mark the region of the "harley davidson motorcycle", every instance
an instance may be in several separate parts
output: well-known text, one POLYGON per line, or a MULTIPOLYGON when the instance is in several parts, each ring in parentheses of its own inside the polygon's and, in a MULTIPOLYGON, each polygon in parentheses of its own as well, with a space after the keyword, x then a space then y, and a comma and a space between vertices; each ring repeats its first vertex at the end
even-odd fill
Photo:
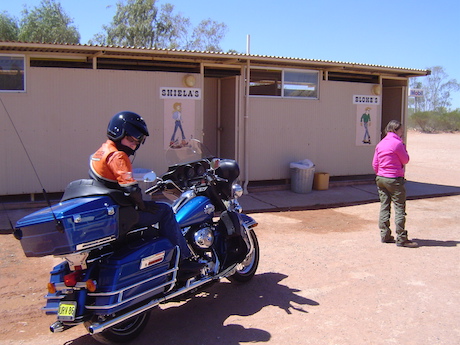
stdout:
POLYGON ((138 228, 133 223, 135 210, 121 191, 109 189, 96 181, 90 179, 73 181, 67 187, 59 204, 40 210, 21 219, 16 224, 15 237, 20 239, 26 257, 37 257, 52 255, 60 257, 64 260, 52 269, 44 308, 45 313, 57 315, 57 320, 50 327, 51 332, 60 332, 82 323, 91 335, 100 342, 110 344, 130 341, 140 334, 148 322, 151 309, 171 300, 193 295, 201 289, 226 277, 233 282, 247 282, 254 276, 259 262, 259 247, 254 228, 258 222, 243 213, 237 200, 242 194, 242 189, 236 182, 239 175, 239 166, 234 160, 220 159, 204 154, 203 145, 193 139, 187 147, 167 150, 168 161, 176 160, 159 179, 153 172, 145 177, 155 182, 145 193, 152 194, 160 191, 172 201, 172 207, 181 230, 196 261, 202 264, 200 272, 192 276, 182 275, 179 266, 180 249, 168 240, 159 236, 155 226, 138 228))

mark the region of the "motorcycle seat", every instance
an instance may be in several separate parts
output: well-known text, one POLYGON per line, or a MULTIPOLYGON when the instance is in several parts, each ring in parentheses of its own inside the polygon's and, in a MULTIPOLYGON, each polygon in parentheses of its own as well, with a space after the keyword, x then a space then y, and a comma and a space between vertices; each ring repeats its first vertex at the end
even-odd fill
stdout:
POLYGON ((70 182, 66 188, 62 197, 61 201, 64 201, 76 198, 83 197, 103 195, 111 197, 118 205, 123 206, 132 206, 133 204, 130 198, 124 195, 123 191, 119 189, 113 189, 109 188, 100 182, 93 179, 81 179, 70 182))

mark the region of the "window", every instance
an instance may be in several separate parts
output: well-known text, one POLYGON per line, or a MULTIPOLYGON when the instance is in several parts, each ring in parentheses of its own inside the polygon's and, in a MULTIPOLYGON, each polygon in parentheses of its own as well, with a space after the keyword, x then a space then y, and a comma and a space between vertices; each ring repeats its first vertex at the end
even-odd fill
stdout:
POLYGON ((303 71, 285 70, 284 75, 283 91, 284 97, 298 97, 313 98, 317 98, 318 72, 314 71, 303 71))
POLYGON ((250 74, 250 95, 273 96, 281 96, 281 79, 282 74, 280 70, 253 69, 250 74))
POLYGON ((25 60, 24 56, 4 55, 0 55, 0 91, 14 91, 18 92, 25 91, 25 60))
POLYGON ((306 98, 317 99, 318 95, 319 75, 318 71, 292 70, 280 70, 258 69, 251 69, 250 90, 250 95, 259 96, 274 96, 300 98, 306 98))

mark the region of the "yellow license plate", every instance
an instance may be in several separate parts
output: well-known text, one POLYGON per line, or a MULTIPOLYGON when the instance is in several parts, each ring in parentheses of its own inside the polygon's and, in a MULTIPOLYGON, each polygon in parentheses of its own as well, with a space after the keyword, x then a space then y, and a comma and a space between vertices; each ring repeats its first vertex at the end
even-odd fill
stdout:
POLYGON ((70 302, 65 301, 67 302, 62 302, 59 304, 58 313, 58 320, 65 321, 73 321, 75 320, 75 316, 77 303, 68 301, 70 302))

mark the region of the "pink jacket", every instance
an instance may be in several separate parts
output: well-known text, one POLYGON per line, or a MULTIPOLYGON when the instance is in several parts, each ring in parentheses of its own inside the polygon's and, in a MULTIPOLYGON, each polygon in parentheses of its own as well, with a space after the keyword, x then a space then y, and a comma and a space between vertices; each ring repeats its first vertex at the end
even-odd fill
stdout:
POLYGON ((398 135, 390 131, 376 146, 372 164, 374 170, 377 176, 394 178, 399 177, 404 177, 404 167, 409 161, 409 156, 404 143, 398 135))

